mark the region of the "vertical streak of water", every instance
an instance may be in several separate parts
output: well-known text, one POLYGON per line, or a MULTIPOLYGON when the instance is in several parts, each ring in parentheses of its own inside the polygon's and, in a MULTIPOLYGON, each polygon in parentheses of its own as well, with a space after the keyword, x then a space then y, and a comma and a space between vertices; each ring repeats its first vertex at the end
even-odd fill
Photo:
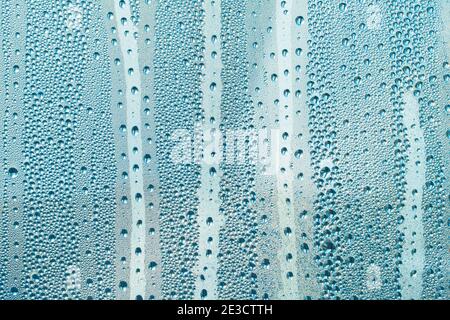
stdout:
POLYGON ((279 87, 279 118, 280 134, 285 136, 279 140, 278 148, 274 150, 278 154, 276 167, 277 189, 277 204, 282 245, 279 252, 280 270, 283 290, 280 294, 280 298, 289 299, 297 299, 299 294, 298 287, 298 276, 296 268, 297 255, 296 238, 295 240, 296 230, 295 217, 293 205, 294 198, 292 161, 293 149, 292 138, 294 134, 294 126, 293 119, 294 115, 293 84, 292 78, 288 73, 293 71, 292 58, 292 32, 294 21, 292 14, 293 1, 286 1, 285 6, 277 6, 276 11, 276 24, 278 67, 279 87))
POLYGON ((248 55, 251 66, 249 77, 250 90, 252 97, 252 102, 255 108, 255 126, 258 136, 257 143, 258 151, 255 179, 255 191, 257 198, 255 209, 258 215, 258 234, 266 240, 258 243, 257 252, 260 261, 254 270, 258 280, 258 297, 271 299, 276 297, 281 285, 281 281, 278 270, 279 266, 277 255, 278 250, 281 246, 277 215, 272 212, 276 200, 274 194, 276 180, 274 176, 274 166, 271 147, 272 134, 277 136, 279 131, 276 127, 277 109, 273 107, 273 103, 278 97, 277 81, 272 81, 270 76, 277 73, 277 65, 271 54, 276 47, 276 38, 274 30, 274 19, 275 7, 279 4, 271 0, 263 0, 249 3, 249 9, 253 14, 247 19, 252 31, 249 36, 248 55))
POLYGON ((223 222, 223 218, 220 213, 220 203, 219 194, 221 174, 219 163, 221 159, 221 132, 219 127, 220 121, 221 92, 222 86, 220 77, 222 65, 221 61, 220 42, 217 38, 220 33, 221 1, 204 1, 204 35, 205 39, 204 64, 204 73, 202 85, 203 99, 202 103, 203 115, 203 121, 200 127, 202 140, 201 177, 201 186, 198 190, 199 205, 197 221, 200 227, 199 244, 199 257, 196 284, 195 298, 217 299, 217 282, 219 230, 223 222))
MULTIPOLYGON (((10 15, 9 11, 10 5, 9 1, 5 1, 1 3, 0 14, 1 27, 2 31, 0 35, 1 37, 0 63, 1 73, 0 73, 2 85, 0 91, 0 98, 4 105, 1 111, 0 118, 2 141, 0 145, 0 154, 5 155, 8 153, 8 144, 9 136, 8 132, 9 108, 8 94, 9 88, 9 73, 7 70, 7 64, 9 64, 9 45, 7 29, 9 22, 8 16, 10 15)), ((8 174, 8 161, 6 157, 1 160, 0 180, 2 183, 2 190, 0 190, 0 237, 1 253, 6 257, 0 261, 0 281, 3 285, 0 288, 0 298, 6 297, 9 284, 7 278, 8 269, 9 243, 9 235, 8 230, 10 209, 9 209, 8 174)))
POLYGON ((444 46, 443 46, 445 53, 446 51, 447 56, 450 55, 450 0, 442 0, 440 1, 439 2, 441 15, 440 16, 442 20, 442 24, 443 30, 442 30, 444 46))
POLYGON ((313 213, 314 209, 313 204, 317 196, 318 191, 313 181, 314 174, 311 163, 310 133, 308 125, 309 119, 309 114, 307 100, 307 76, 306 72, 308 61, 307 55, 308 49, 308 0, 294 0, 292 14, 295 19, 295 28, 291 40, 295 45, 294 49, 296 53, 291 55, 292 64, 296 66, 292 73, 291 77, 295 79, 294 89, 295 93, 295 107, 292 153, 294 157, 293 161, 294 187, 294 204, 297 227, 298 251, 298 258, 296 262, 298 266, 299 299, 311 298, 318 299, 320 292, 316 276, 318 271, 314 258, 317 253, 314 243, 313 213))
POLYGON ((135 3, 137 14, 140 12, 149 12, 149 14, 140 15, 138 44, 140 52, 139 59, 139 65, 143 71, 141 77, 143 104, 141 112, 141 117, 143 124, 142 143, 144 158, 143 178, 144 180, 144 197, 146 200, 146 223, 145 230, 147 238, 146 241, 146 248, 145 271, 147 284, 146 289, 146 298, 155 299, 162 299, 161 287, 162 277, 160 235, 160 181, 156 158, 156 125, 154 105, 156 101, 154 90, 155 80, 154 64, 155 46, 155 31, 156 23, 155 14, 157 5, 155 1, 140 3, 135 3))
POLYGON ((426 160, 424 135, 420 125, 419 105, 416 99, 411 92, 406 92, 404 98, 405 107, 404 112, 404 125, 407 130, 407 135, 409 142, 409 147, 406 152, 407 158, 405 182, 405 202, 400 214, 404 218, 404 222, 399 226, 399 230, 404 234, 404 240, 402 256, 402 264, 400 268, 401 277, 400 281, 402 292, 402 298, 407 300, 414 299, 416 300, 422 298, 422 275, 424 267, 424 231, 422 218, 423 214, 422 204, 423 194, 423 188, 425 184, 426 160))
POLYGON ((131 21, 131 13, 129 5, 125 3, 121 6, 119 1, 115 1, 114 9, 118 34, 123 60, 124 74, 126 78, 126 100, 128 159, 129 163, 131 208, 131 218, 132 222, 131 239, 130 283, 130 299, 134 299, 138 296, 144 297, 146 284, 145 277, 145 228, 141 227, 145 224, 145 205, 142 170, 143 166, 142 144, 140 130, 142 130, 141 121, 141 83, 137 41, 135 37, 137 36, 135 27, 131 21), (131 74, 127 71, 131 69, 134 70, 131 74))
POLYGON ((23 253, 23 231, 20 227, 23 222, 23 201, 24 187, 22 182, 24 178, 24 172, 21 168, 23 160, 21 153, 21 143, 20 138, 23 125, 24 110, 23 106, 24 71, 24 44, 22 40, 26 26, 14 22, 25 17, 26 6, 23 0, 10 0, 1 2, 0 20, 1 20, 0 32, 1 57, 2 63, 0 64, 1 74, 0 100, 2 104, 0 119, 0 126, 2 140, 0 144, 1 166, 0 180, 3 184, 0 193, 0 201, 1 241, 3 250, 1 254, 4 258, 0 264, 0 284, 4 276, 4 284, 0 290, 0 298, 2 289, 7 299, 16 299, 21 297, 22 290, 21 285, 21 271, 23 267, 22 259, 23 253), (1 271, 2 267, 6 268, 4 272, 1 271))

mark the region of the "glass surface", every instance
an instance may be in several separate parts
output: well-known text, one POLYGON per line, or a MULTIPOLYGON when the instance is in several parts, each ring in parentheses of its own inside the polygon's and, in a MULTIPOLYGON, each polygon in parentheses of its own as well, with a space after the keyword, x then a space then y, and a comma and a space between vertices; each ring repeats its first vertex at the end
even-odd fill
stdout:
POLYGON ((450 0, 147 0, 0 0, 0 190, 0 299, 448 299, 449 232, 450 0))

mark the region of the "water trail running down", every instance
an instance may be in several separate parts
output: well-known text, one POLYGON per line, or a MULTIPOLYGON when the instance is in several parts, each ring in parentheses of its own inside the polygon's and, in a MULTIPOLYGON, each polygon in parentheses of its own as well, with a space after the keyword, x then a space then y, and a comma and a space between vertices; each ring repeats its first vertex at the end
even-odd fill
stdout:
POLYGON ((123 66, 126 77, 125 99, 127 136, 129 171, 130 175, 131 217, 132 228, 131 233, 131 249, 135 253, 131 254, 130 269, 130 298, 132 299, 140 294, 142 298, 145 294, 145 267, 144 263, 145 259, 145 229, 140 225, 145 224, 145 202, 142 171, 143 165, 142 140, 140 137, 140 131, 142 127, 140 115, 142 98, 140 94, 141 85, 140 80, 140 71, 136 33, 136 29, 131 22, 131 10, 129 5, 115 1, 114 11, 115 15, 117 32, 122 55, 123 66))
POLYGON ((200 162, 201 166, 201 184, 197 194, 200 199, 197 222, 200 227, 198 273, 196 283, 196 290, 195 299, 217 299, 217 275, 219 250, 218 245, 220 228, 223 222, 223 218, 220 211, 220 201, 219 196, 221 173, 219 165, 220 161, 221 137, 219 125, 220 121, 220 93, 222 88, 220 80, 221 67, 221 60, 220 43, 217 38, 220 33, 220 26, 215 21, 220 18, 221 0, 204 3, 204 29, 205 42, 203 79, 202 90, 204 94, 202 103, 203 115, 203 122, 199 128, 202 145, 200 162))

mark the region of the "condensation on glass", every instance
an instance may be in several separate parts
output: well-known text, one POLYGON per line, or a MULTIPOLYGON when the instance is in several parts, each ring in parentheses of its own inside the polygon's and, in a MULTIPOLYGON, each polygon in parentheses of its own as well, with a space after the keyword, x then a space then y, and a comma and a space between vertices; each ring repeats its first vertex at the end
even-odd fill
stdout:
POLYGON ((449 0, 334 0, 107 0, 0 0, 0 184, 0 299, 448 299, 449 144, 450 138, 449 0))

